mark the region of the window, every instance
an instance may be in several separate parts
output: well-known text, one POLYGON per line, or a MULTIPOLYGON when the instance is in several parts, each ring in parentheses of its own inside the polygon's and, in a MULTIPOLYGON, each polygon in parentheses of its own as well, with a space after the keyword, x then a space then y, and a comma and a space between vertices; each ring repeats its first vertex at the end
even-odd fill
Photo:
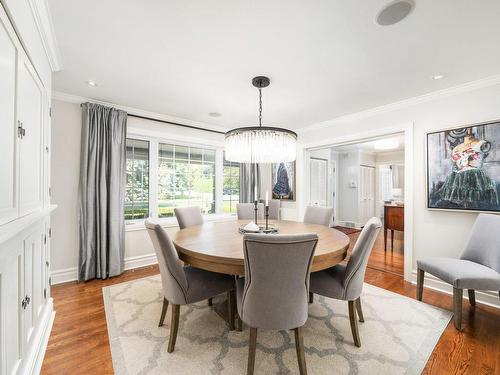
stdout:
POLYGON ((240 183, 240 164, 238 163, 227 161, 224 156, 223 169, 223 195, 222 199, 223 205, 223 213, 236 213, 236 204, 239 203, 240 183))
POLYGON ((125 220, 145 218, 149 216, 149 142, 144 140, 128 139, 126 141, 126 183, 125 202, 124 206, 125 210, 125 220))
POLYGON ((199 206, 204 214, 210 214, 215 213, 215 150, 169 144, 159 143, 158 148, 158 217, 170 217, 174 216, 174 207, 199 206))

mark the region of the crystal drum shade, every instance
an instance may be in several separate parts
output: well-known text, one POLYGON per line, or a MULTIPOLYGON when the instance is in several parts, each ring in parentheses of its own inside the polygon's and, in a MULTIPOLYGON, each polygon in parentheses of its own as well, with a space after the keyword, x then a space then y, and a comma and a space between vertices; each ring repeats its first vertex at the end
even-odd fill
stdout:
POLYGON ((289 130, 275 127, 255 126, 257 127, 246 127, 234 129, 225 134, 225 145, 226 159, 230 161, 242 163, 266 163, 289 162, 296 160, 296 148, 297 134, 289 130))

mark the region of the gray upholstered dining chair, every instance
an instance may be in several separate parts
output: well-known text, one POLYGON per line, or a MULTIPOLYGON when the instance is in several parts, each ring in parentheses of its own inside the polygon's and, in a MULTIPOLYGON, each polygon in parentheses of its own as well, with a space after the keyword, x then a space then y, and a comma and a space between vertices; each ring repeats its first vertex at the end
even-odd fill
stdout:
MULTIPOLYGON (((254 219, 254 210, 255 206, 254 203, 239 203, 236 205, 237 209, 237 218, 240 220, 250 220, 254 219)), ((258 219, 264 219, 264 204, 262 203, 258 203, 258 212, 257 210, 258 219)))
POLYGON ((193 207, 188 207, 174 208, 174 212, 178 222, 180 229, 183 229, 191 226, 203 224, 203 218, 200 207, 192 206, 193 207))
POLYGON ((474 224, 468 241, 459 259, 449 258, 429 258, 417 260, 417 300, 422 300, 425 271, 453 286, 453 302, 454 324, 457 330, 461 328, 463 289, 467 289, 471 306, 475 306, 475 290, 498 291, 500 297, 500 216, 489 214, 479 214, 474 224))
POLYGON ((308 309, 307 298, 311 265, 318 238, 317 234, 278 235, 246 234, 243 241, 245 277, 236 280, 237 300, 237 308, 241 320, 250 327, 250 336, 247 374, 253 374, 255 362, 255 357, 258 328, 281 330, 293 329, 295 334, 295 341, 300 373, 302 375, 307 373, 303 340, 301 328, 308 319, 308 309))
POLYGON ((333 224, 333 208, 329 207, 313 206, 307 206, 304 216, 304 222, 313 224, 317 224, 331 227, 333 224))
POLYGON ((234 329, 234 314, 233 307, 235 303, 234 280, 231 276, 207 271, 188 266, 182 266, 179 260, 177 252, 170 238, 165 230, 158 224, 147 218, 145 224, 156 253, 160 270, 163 293, 163 303, 159 325, 162 327, 170 301, 172 310, 169 343, 167 351, 170 353, 174 350, 178 329, 180 313, 180 306, 197 302, 210 298, 223 293, 227 293, 229 301, 228 306, 229 325, 230 329, 234 329))
POLYGON ((280 220, 280 211, 281 201, 278 199, 271 199, 268 201, 269 207, 269 219, 272 220, 280 220))
POLYGON ((382 224, 379 218, 373 217, 366 223, 361 232, 353 249, 347 264, 340 264, 325 270, 311 274, 310 294, 310 300, 312 300, 312 294, 322 295, 331 298, 348 301, 348 307, 351 330, 353 336, 354 342, 357 347, 361 347, 361 342, 357 323, 356 310, 359 316, 359 321, 364 322, 364 319, 361 304, 361 296, 367 263, 375 241, 380 231, 382 224))

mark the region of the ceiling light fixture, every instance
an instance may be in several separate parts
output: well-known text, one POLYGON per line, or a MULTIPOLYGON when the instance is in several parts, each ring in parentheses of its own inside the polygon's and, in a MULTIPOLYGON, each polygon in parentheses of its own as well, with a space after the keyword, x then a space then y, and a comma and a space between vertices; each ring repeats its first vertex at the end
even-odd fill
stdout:
POLYGON ((387 139, 381 139, 374 142, 374 149, 377 150, 388 150, 397 149, 399 146, 399 142, 397 138, 391 138, 387 139))
POLYGON ((296 148, 297 134, 291 130, 275 127, 262 126, 262 89, 270 85, 270 78, 263 76, 259 76, 252 79, 252 83, 259 91, 259 126, 243 127, 230 130, 225 135, 225 147, 226 159, 230 161, 244 163, 267 163, 290 162, 296 160, 296 148))
POLYGON ((437 74, 432 77, 434 80, 439 80, 443 78, 444 78, 444 74, 437 74))
POLYGON ((401 21, 409 15, 414 8, 415 4, 413 0, 397 0, 390 3, 381 10, 378 14, 376 20, 377 23, 382 26, 388 26, 393 25, 401 21))
POLYGON ((88 84, 88 85, 93 87, 97 87, 99 85, 94 81, 90 80, 88 81, 84 82, 87 84, 88 84))

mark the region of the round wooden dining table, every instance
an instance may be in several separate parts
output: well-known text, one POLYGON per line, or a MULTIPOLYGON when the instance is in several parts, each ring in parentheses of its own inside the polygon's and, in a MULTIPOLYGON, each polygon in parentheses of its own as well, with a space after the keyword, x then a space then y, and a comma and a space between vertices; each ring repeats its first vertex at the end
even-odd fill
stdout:
MULTIPOLYGON (((247 224, 249 220, 234 220, 232 221, 206 222, 202 224, 182 229, 176 232, 173 238, 173 242, 182 261, 194 267, 215 272, 233 275, 244 275, 243 234, 239 233, 240 226, 247 224)), ((278 227, 278 234, 285 234, 316 233, 319 238, 314 257, 311 271, 316 272, 334 266, 345 259, 350 241, 349 237, 338 230, 321 225, 281 220, 283 221, 268 221, 278 227)))

